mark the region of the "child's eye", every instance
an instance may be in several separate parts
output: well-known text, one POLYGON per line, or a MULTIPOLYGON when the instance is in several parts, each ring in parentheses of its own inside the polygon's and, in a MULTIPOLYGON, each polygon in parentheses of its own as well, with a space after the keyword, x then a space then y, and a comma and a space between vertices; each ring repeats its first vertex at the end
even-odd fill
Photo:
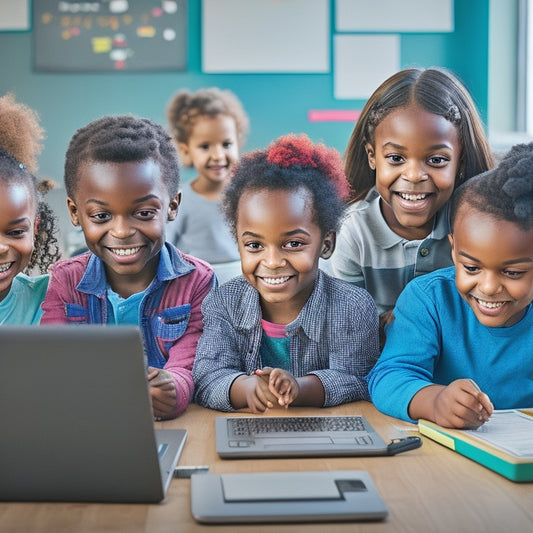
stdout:
POLYGON ((479 272, 480 269, 477 266, 463 265, 464 269, 469 273, 473 274, 479 272))
POLYGON ((227 149, 228 148, 232 147, 233 145, 233 143, 229 141, 223 143, 223 147, 227 149))
POLYGON ((91 218, 95 220, 96 223, 104 222, 108 221, 111 217, 110 217, 109 213, 98 213, 91 215, 91 218))
POLYGON ((294 249, 295 248, 299 248, 303 246, 303 243, 299 241, 293 240, 292 241, 288 241, 285 245, 286 248, 290 248, 294 249))
POLYGON ((429 159, 429 163, 434 166, 441 166, 448 162, 450 160, 449 159, 443 156, 434 156, 430 158, 429 159))
POLYGON ((202 144, 198 147, 202 150, 208 150, 209 148, 209 144, 205 143, 206 144, 202 144))
POLYGON ((250 251, 257 251, 261 249, 261 244, 257 242, 249 242, 244 244, 245 248, 249 250, 250 251))
POLYGON ((402 163, 404 161, 403 157, 397 154, 391 154, 385 157, 391 162, 391 163, 396 164, 402 163))
POLYGON ((517 279, 523 276, 526 273, 523 271, 505 270, 504 273, 507 277, 509 277, 513 279, 517 279))
POLYGON ((9 230, 8 235, 12 237, 19 238, 24 236, 27 234, 27 230, 23 229, 16 229, 11 231, 10 232, 9 230))
POLYGON ((137 211, 137 216, 142 219, 150 219, 154 218, 155 214, 156 213, 152 210, 143 210, 138 212, 137 211))

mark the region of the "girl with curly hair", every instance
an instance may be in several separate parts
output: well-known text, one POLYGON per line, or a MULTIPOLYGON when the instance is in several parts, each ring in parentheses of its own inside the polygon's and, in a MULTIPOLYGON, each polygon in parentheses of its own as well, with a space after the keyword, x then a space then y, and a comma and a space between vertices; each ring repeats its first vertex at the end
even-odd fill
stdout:
POLYGON ((49 180, 39 182, 33 173, 37 171, 37 155, 41 152, 44 132, 40 125, 37 113, 28 107, 16 101, 14 95, 8 94, 0 97, 0 324, 38 324, 42 314, 41 306, 48 284, 48 269, 60 256, 57 238, 57 222, 42 195, 52 186, 49 180), (30 275, 37 272, 42 274, 34 277, 30 275))
POLYGON ((348 283, 331 277, 319 269, 319 259, 329 259, 334 249, 337 229, 349 188, 344 176, 340 154, 320 144, 314 145, 307 136, 288 135, 275 140, 267 149, 255 151, 243 157, 224 193, 222 204, 224 212, 239 246, 243 275, 235 278, 210 293, 203 303, 204 331, 199 342, 193 370, 196 402, 207 407, 225 411, 248 408, 253 412, 263 412, 269 408, 293 405, 328 406, 369 398, 365 377, 379 354, 377 309, 369 293, 348 283))

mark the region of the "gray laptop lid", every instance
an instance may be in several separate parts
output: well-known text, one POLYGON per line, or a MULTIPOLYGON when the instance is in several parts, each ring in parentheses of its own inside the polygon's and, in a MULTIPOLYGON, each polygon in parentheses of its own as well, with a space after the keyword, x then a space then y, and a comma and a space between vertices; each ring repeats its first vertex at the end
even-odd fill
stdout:
POLYGON ((368 473, 363 471, 327 471, 323 472, 280 472, 229 474, 194 474, 191 478, 191 512, 196 521, 208 523, 269 522, 310 522, 344 520, 382 520, 388 515, 387 508, 368 473))
POLYGON ((313 416, 309 417, 293 416, 280 416, 276 417, 254 416, 216 417, 216 446, 218 455, 224 458, 303 456, 329 456, 384 455, 388 453, 388 446, 363 416, 313 416))
POLYGON ((146 376, 140 331, 134 326, 71 326, 0 326, 0 424, 2 431, 0 442, 0 500, 18 501, 157 502, 163 500, 186 437, 185 430, 159 430, 155 436, 146 376))

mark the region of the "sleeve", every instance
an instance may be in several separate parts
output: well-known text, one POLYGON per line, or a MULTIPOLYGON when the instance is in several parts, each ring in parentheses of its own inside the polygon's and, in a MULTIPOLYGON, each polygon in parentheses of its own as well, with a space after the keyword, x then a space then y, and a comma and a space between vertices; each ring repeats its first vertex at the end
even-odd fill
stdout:
POLYGON ((363 290, 357 290, 354 296, 356 304, 350 306, 354 311, 342 321, 338 320, 332 320, 334 330, 331 335, 335 339, 335 343, 330 343, 329 368, 311 372, 321 380, 325 392, 324 407, 328 407, 359 400, 370 400, 365 377, 375 363, 379 355, 379 325, 377 309, 369 293, 363 290), (340 328, 339 323, 345 323, 345 327, 340 328))
POLYGON ((177 398, 176 416, 183 412, 192 399, 194 388, 192 369, 198 342, 203 330, 202 302, 210 291, 215 281, 214 275, 209 268, 208 273, 200 276, 195 288, 191 293, 190 302, 190 315, 186 331, 174 343, 168 350, 168 359, 164 366, 165 370, 173 375, 176 388, 177 398))
POLYGON ((238 333, 219 290, 211 293, 204 302, 203 310, 204 314, 204 330, 199 342, 193 369, 193 375, 195 386, 195 401, 202 406, 222 411, 233 411, 229 396, 231 386, 237 377, 246 373, 246 365, 244 358, 247 353, 247 349, 240 345, 238 333))
POLYGON ((337 235, 336 244, 334 252, 329 260, 330 264, 328 270, 333 276, 351 283, 360 287, 365 287, 365 282, 362 268, 359 259, 359 247, 356 241, 357 232, 353 223, 353 214, 350 217, 345 219, 337 235))
POLYGON ((47 291, 42 306, 43 314, 40 321, 41 324, 67 324, 68 322, 65 307, 67 303, 72 301, 72 295, 71 284, 68 282, 65 270, 58 264, 52 266, 47 291))
POLYGON ((427 286, 419 282, 420 278, 409 283, 401 294, 394 309, 394 319, 387 329, 387 337, 384 349, 376 364, 367 377, 371 399, 378 409, 388 415, 414 422, 408 415, 409 404, 415 394, 424 387, 433 384, 434 371, 440 352, 439 342, 441 331, 434 304, 427 286))

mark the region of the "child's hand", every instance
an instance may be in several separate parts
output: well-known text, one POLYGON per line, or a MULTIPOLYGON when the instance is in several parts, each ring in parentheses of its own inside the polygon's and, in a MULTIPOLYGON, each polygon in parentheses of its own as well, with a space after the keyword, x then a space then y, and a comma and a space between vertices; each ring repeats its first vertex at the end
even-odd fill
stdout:
POLYGON ((279 368, 263 367, 265 368, 254 371, 256 375, 268 379, 268 386, 269 390, 277 399, 277 403, 281 406, 286 408, 298 397, 299 391, 299 386, 293 375, 287 371, 279 368))
POLYGON ((149 390, 152 402, 152 409, 155 418, 162 419, 169 419, 175 416, 177 401, 177 397, 174 380, 171 374, 165 370, 152 367, 148 367, 148 373, 147 377, 149 384, 149 390))
POLYGON ((235 380, 230 390, 230 400, 234 408, 239 409, 247 406, 253 413, 262 413, 269 408, 273 408, 277 403, 277 397, 269 390, 268 383, 268 378, 265 379, 255 374, 253 375, 241 375, 235 380))
POLYGON ((468 429, 474 429, 480 426, 488 420, 494 409, 489 397, 479 389, 475 382, 470 379, 460 379, 454 381, 447 386, 441 389, 434 399, 434 404, 435 422, 441 426, 468 429))

